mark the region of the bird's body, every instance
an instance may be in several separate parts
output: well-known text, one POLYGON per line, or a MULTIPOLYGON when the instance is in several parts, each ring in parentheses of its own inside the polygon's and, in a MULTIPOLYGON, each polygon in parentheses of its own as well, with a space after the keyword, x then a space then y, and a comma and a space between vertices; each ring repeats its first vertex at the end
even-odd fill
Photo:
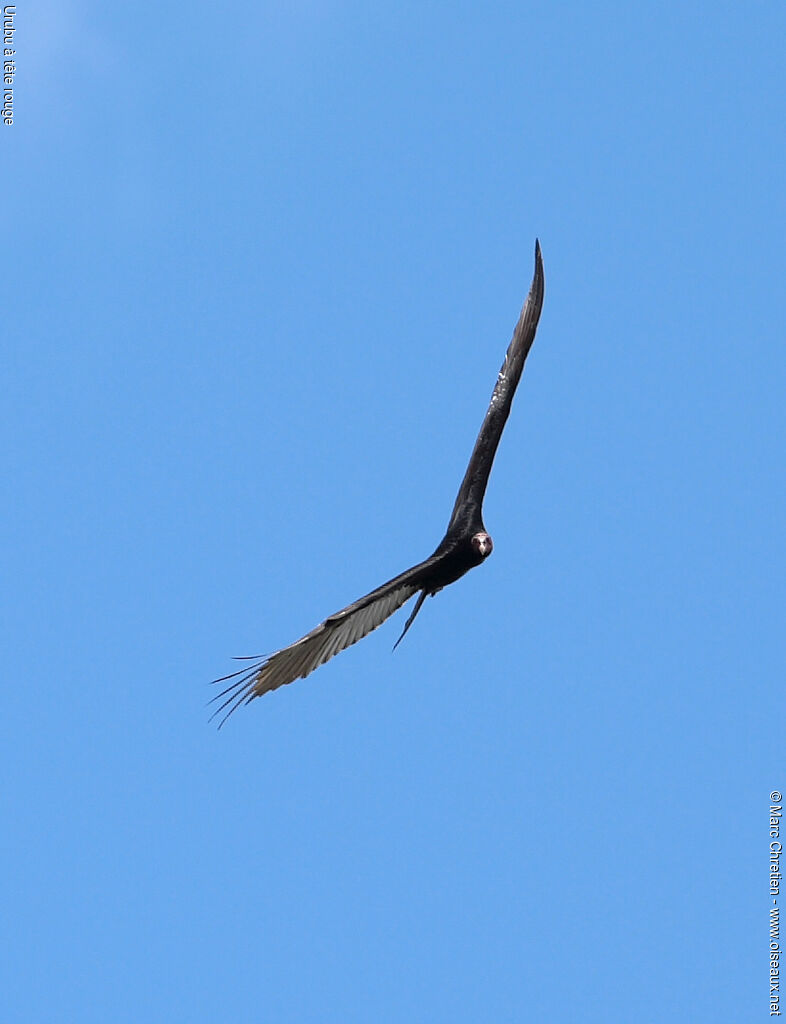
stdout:
POLYGON ((436 593, 485 560, 494 547, 482 520, 482 504, 492 464, 527 355, 534 340, 543 300, 544 284, 540 247, 536 241, 533 281, 499 374, 487 412, 456 499, 446 533, 432 555, 333 615, 295 643, 217 682, 235 680, 214 699, 226 698, 215 713, 228 708, 222 722, 239 706, 280 686, 307 675, 320 665, 373 630, 418 592, 419 597, 397 643, 402 639, 421 607, 425 597, 436 593))

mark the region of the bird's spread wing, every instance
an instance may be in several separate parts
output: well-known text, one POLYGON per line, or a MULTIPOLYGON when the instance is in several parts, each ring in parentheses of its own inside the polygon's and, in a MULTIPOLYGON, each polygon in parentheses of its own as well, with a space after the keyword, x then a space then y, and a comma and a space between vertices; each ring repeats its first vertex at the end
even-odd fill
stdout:
POLYGON ((329 617, 312 631, 293 644, 237 672, 216 681, 234 680, 212 700, 218 701, 224 698, 213 717, 227 709, 221 723, 240 706, 280 686, 306 676, 335 655, 355 643, 380 625, 422 588, 429 571, 438 559, 434 556, 401 574, 357 601, 329 617))
POLYGON ((470 505, 481 507, 493 461, 499 442, 526 359, 535 337, 544 297, 544 279, 540 246, 536 240, 535 253, 535 268, 533 281, 497 379, 489 406, 455 502, 450 525, 460 516, 461 510, 470 505))

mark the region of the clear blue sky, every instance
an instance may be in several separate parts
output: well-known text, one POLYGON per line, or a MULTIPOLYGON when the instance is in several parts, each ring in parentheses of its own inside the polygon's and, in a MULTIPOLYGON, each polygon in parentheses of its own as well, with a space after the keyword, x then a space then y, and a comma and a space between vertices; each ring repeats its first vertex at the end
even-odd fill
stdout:
POLYGON ((768 810, 770 789, 785 787, 784 712, 784 105, 783 3, 359 4, 355 3, 84 5, 71 2, 18 6, 14 127, 0 126, 3 204, 3 796, 3 1022, 568 1022, 736 1022, 768 1019, 768 810), (207 721, 208 680, 232 669, 231 656, 271 652, 430 552, 440 539, 532 272, 534 237, 543 243, 547 302, 492 476, 484 514, 496 548, 488 563, 427 603, 403 644, 391 654, 405 612, 310 677, 244 708, 219 734, 207 721))

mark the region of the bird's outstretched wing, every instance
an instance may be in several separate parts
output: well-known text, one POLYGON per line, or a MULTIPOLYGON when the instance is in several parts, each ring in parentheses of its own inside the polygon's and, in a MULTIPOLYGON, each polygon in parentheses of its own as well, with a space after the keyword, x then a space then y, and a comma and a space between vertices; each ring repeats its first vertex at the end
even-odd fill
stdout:
POLYGON ((481 508, 491 468, 502 433, 509 414, 513 398, 528 354, 534 340, 544 298, 544 277, 540 246, 536 240, 535 249, 535 267, 533 281, 497 379, 488 409, 475 445, 452 512, 449 529, 469 506, 481 508))
POLYGON ((380 625, 426 584, 431 571, 439 561, 439 556, 434 556, 416 565, 340 611, 330 616, 312 631, 291 645, 238 671, 214 681, 218 683, 233 680, 213 701, 224 699, 212 717, 226 711, 220 725, 240 706, 278 687, 304 677, 338 653, 355 643, 380 625))

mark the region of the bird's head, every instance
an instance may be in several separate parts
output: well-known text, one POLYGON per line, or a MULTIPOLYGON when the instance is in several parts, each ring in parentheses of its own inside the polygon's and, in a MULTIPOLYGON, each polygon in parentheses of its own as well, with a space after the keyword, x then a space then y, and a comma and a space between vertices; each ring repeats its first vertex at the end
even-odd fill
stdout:
POLYGON ((472 535, 471 542, 473 550, 482 560, 489 556, 493 549, 493 544, 492 539, 489 534, 484 531, 481 531, 472 535))

